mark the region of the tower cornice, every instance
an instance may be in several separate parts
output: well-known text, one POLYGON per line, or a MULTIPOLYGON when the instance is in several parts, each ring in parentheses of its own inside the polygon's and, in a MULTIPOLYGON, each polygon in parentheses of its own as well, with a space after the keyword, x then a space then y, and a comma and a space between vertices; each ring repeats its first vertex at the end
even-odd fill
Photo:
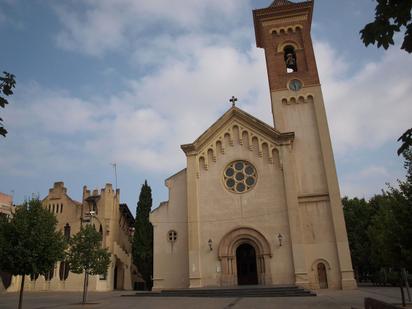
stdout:
POLYGON ((274 1, 270 6, 266 8, 253 10, 253 14, 254 24, 256 43, 257 47, 262 48, 264 47, 262 43, 261 26, 262 23, 268 20, 281 22, 290 18, 295 18, 299 16, 306 16, 307 23, 310 29, 312 19, 314 0, 309 0, 304 2, 300 2, 296 3, 282 0, 283 1, 274 1))

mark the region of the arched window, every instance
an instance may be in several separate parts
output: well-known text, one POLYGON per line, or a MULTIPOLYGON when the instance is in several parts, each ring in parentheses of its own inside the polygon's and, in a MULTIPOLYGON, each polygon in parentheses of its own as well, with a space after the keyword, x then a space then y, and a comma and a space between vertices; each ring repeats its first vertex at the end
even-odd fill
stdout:
POLYGON ((101 223, 100 225, 99 232, 102 237, 103 235, 103 231, 101 223))
POLYGON ((173 230, 170 230, 168 233, 168 240, 172 243, 174 243, 177 239, 177 232, 173 230))
POLYGON ((64 227, 64 237, 68 240, 70 239, 70 235, 71 229, 70 225, 67 222, 66 225, 64 227))
POLYGON ((286 67, 287 73, 297 72, 297 61, 295 49, 293 46, 289 45, 288 45, 284 47, 284 59, 286 67))
POLYGON ((67 279, 69 274, 69 264, 67 262, 63 261, 62 260, 60 264, 59 275, 59 279, 63 281, 67 279))

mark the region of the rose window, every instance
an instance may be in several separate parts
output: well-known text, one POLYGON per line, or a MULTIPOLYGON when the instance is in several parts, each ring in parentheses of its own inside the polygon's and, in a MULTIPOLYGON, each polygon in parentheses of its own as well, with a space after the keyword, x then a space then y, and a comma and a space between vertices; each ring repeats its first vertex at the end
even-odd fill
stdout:
POLYGON ((225 187, 230 191, 238 193, 242 193, 246 192, 250 190, 255 186, 257 178, 257 173, 255 167, 250 163, 246 161, 241 160, 235 161, 229 164, 226 168, 224 172, 224 179, 225 187))

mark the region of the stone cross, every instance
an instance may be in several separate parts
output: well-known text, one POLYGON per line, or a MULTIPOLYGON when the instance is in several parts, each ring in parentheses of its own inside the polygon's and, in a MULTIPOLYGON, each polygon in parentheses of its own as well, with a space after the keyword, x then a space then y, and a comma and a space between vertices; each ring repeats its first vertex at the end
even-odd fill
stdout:
POLYGON ((234 107, 236 102, 238 99, 236 97, 232 96, 233 97, 229 100, 232 104, 232 107, 234 107))

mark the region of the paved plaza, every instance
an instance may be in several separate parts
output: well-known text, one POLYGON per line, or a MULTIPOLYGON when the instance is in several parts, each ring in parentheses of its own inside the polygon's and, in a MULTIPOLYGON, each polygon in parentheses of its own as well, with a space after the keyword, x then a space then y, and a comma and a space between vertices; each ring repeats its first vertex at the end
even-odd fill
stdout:
MULTIPOLYGON (((280 298, 180 298, 144 297, 124 297, 121 295, 131 295, 135 292, 124 292, 120 291, 112 292, 89 293, 88 303, 85 307, 80 304, 82 294, 79 292, 39 292, 25 293, 23 309, 70 308, 111 308, 118 309, 125 308, 129 309, 136 308, 177 308, 182 309, 186 308, 205 309, 246 309, 261 308, 265 309, 288 308, 292 309, 299 308, 317 308, 322 309, 331 308, 363 308, 363 301, 364 297, 370 297, 382 300, 391 303, 400 303, 400 292, 399 288, 368 287, 363 287, 356 290, 346 291, 338 291, 326 290, 317 292, 318 296, 314 297, 280 298)), ((18 294, 14 293, 9 293, 5 294, 0 294, 0 309, 12 309, 17 308, 18 294)))

